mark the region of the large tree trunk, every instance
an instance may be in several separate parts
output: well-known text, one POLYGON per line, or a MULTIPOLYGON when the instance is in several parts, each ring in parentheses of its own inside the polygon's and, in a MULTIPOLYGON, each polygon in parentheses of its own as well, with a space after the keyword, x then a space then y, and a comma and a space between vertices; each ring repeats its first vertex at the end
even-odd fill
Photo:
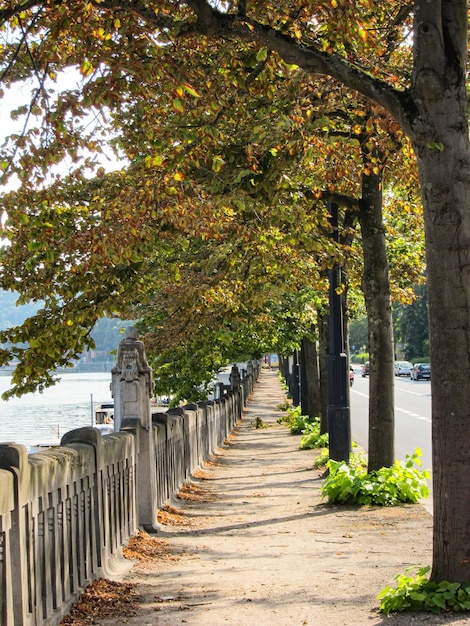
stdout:
POLYGON ((320 416, 321 409, 318 358, 316 343, 309 337, 303 337, 301 344, 301 349, 300 353, 301 363, 301 400, 302 414, 307 415, 311 418, 320 416))
POLYGON ((362 199, 359 212, 359 220, 361 229, 364 265, 364 270, 362 283, 367 312, 370 361, 368 469, 370 471, 393 465, 394 459, 394 360, 391 298, 386 250, 385 234, 382 217, 382 197, 380 176, 372 174, 363 178, 362 199))
MULTIPOLYGON (((421 159, 421 174, 426 220, 426 248, 430 329, 432 392, 432 420, 434 524, 433 576, 435 580, 470 581, 470 338, 470 292, 469 213, 470 201, 468 188, 470 183, 463 184, 463 172, 459 165, 470 163, 466 132, 446 143, 445 152, 438 160, 432 155, 421 159)), ((466 172, 465 176, 469 182, 470 173, 466 172)))
POLYGON ((420 0, 415 3, 413 99, 417 111, 409 111, 412 130, 410 134, 418 158, 425 222, 432 379, 432 410, 434 527, 432 578, 437 581, 470 582, 470 273, 470 154, 466 86, 467 2, 446 1, 431 3, 420 0))
POLYGON ((449 121, 456 119, 443 99, 441 103, 445 108, 445 115, 435 115, 434 119, 438 136, 445 147, 442 151, 418 146, 425 219, 432 378, 432 420, 434 524, 432 577, 436 580, 466 582, 470 580, 470 304, 470 170, 470 154, 466 126, 454 124, 450 127, 449 121))

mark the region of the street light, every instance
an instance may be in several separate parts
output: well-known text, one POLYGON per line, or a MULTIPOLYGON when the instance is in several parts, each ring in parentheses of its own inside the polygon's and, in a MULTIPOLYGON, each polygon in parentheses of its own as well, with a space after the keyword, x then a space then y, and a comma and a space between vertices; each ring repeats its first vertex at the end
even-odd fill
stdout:
MULTIPOLYGON (((329 324, 330 328, 329 351, 327 360, 328 378, 328 424, 329 446, 329 459, 349 463, 351 448, 350 409, 349 408, 349 380, 347 358, 344 348, 342 310, 341 296, 338 292, 341 283, 339 265, 337 264, 328 272, 329 280, 329 301, 330 309, 329 324)), ((328 206, 330 217, 330 222, 333 229, 332 237, 335 242, 339 243, 338 224, 338 204, 329 201, 328 206)))

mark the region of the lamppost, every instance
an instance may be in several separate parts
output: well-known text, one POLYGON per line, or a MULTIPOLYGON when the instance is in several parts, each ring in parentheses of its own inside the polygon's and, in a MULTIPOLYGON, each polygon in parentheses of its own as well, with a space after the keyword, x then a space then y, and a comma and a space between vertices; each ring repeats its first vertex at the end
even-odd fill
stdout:
MULTIPOLYGON (((329 457, 334 460, 349 463, 351 448, 351 437, 348 387, 349 379, 347 364, 347 356, 344 350, 343 328, 341 296, 338 292, 341 283, 339 266, 337 262, 328 273, 329 277, 329 304, 330 308, 329 325, 329 352, 327 360, 328 372, 328 423, 329 445, 329 457)), ((332 237, 335 242, 339 242, 338 225, 338 204, 329 201, 328 206, 330 217, 330 222, 333 229, 332 237)))

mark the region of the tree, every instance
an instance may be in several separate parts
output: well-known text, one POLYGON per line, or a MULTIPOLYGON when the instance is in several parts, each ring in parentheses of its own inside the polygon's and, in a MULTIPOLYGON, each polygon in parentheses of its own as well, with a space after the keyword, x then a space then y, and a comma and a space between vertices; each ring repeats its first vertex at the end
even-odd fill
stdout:
MULTIPOLYGON (((174 39, 179 47, 196 48, 206 42, 215 47, 221 39, 241 42, 236 51, 261 60, 273 50, 288 64, 289 70, 315 77, 326 74, 388 110, 410 139, 418 159, 425 222, 431 350, 433 373, 434 543, 432 577, 437 580, 470 581, 470 563, 467 552, 470 511, 470 459, 464 443, 470 434, 467 400, 470 394, 469 318, 468 289, 469 150, 466 78, 468 4, 462 0, 420 1, 406 3, 333 1, 298 7, 292 3, 229 2, 214 8, 207 0, 190 0, 186 3, 156 2, 69 3, 65 6, 34 2, 12 7, 10 3, 0 5, 0 21, 9 20, 23 42, 25 32, 35 37, 36 68, 41 77, 52 73, 60 63, 79 63, 84 75, 96 77, 82 92, 84 101, 93 97, 97 103, 117 106, 121 86, 128 85, 122 70, 160 82, 162 90, 175 88, 174 108, 179 109, 185 89, 175 64, 165 77, 156 72, 155 53, 149 42, 166 43, 174 39), (396 24, 396 52, 380 63, 375 53, 381 44, 380 32, 396 24), (413 55, 409 54, 406 26, 412 27, 413 55), (37 43, 46 28, 49 35, 43 46, 37 43), (449 363, 459 362, 458 372, 447 370, 449 363), (53 40, 63 43, 58 49, 46 43, 53 40)), ((65 133, 59 125, 55 136, 48 137, 47 154, 59 154, 87 145, 92 149, 100 138, 90 132, 86 141, 76 132, 65 133)), ((43 150, 36 147, 37 135, 31 133, 21 139, 30 145, 33 158, 23 159, 17 172, 24 181, 29 175, 32 186, 40 180, 43 150)), ((6 45, 3 68, 15 65, 16 78, 22 76, 31 57, 32 46, 6 45)), ((124 270, 116 265, 107 294, 123 291, 122 273, 136 270, 129 263, 124 270)), ((54 117, 58 107, 51 107, 41 81, 34 109, 42 107, 54 117)), ((74 123, 82 114, 76 99, 65 100, 59 106, 69 106, 74 123)), ((160 189, 167 201, 175 188, 175 171, 167 172, 168 190, 160 189)), ((210 66, 203 69, 222 83, 223 77, 210 66)), ((168 64, 168 46, 159 46, 162 60, 168 64)), ((19 224, 26 216, 20 211, 8 217, 19 224)), ((178 225, 178 220, 168 213, 160 221, 178 225)), ((130 212, 122 224, 138 226, 130 212)), ((93 297, 100 303, 104 290, 97 290, 93 297)), ((83 297, 74 299, 77 312, 83 303, 83 297)), ((132 207, 137 200, 129 193, 129 202, 132 207)), ((162 213, 171 205, 161 201, 162 213)), ((63 310, 65 324, 68 319, 69 308, 63 310)), ((224 84, 223 97, 230 92, 224 84)), ((38 321, 47 324, 44 314, 38 321)), ((88 340, 84 330, 82 344, 88 340)), ((185 146, 180 145, 183 160, 185 146)))
POLYGON ((427 288, 425 284, 414 286, 415 298, 411 304, 405 305, 400 305, 395 308, 395 313, 398 338, 404 345, 406 359, 416 361, 428 356, 429 331, 428 324, 427 288))
POLYGON ((425 222, 430 328, 431 361, 433 370, 433 405, 434 532, 432 579, 461 582, 470 580, 470 561, 467 557, 468 523, 470 516, 470 456, 462 447, 470 434, 470 424, 467 399, 470 395, 469 310, 468 296, 469 216, 470 179, 467 172, 470 159, 466 81, 467 37, 468 14, 466 1, 444 0, 432 3, 421 0, 402 6, 402 10, 413 11, 413 64, 404 65, 401 79, 393 72, 391 79, 377 73, 368 67, 363 56, 365 33, 358 18, 357 3, 331 4, 335 28, 340 18, 345 30, 337 36, 345 40, 338 43, 333 41, 327 51, 320 46, 316 20, 294 20, 283 30, 275 27, 263 12, 246 15, 233 12, 219 12, 203 0, 188 3, 198 15, 195 30, 210 36, 231 36, 244 41, 251 41, 275 51, 285 60, 311 74, 327 74, 381 105, 391 113, 408 135, 417 154, 425 222), (448 371, 448 363, 460 363, 459 373, 448 371), (346 31, 347 23, 354 26, 346 31))

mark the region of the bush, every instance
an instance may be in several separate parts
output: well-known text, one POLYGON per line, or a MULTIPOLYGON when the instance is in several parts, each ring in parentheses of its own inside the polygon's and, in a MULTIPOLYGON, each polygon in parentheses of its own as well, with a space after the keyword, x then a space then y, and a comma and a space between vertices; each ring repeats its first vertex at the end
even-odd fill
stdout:
POLYGON ((321 434, 320 429, 320 418, 313 418, 315 419, 304 423, 306 424, 302 432, 303 436, 300 441, 299 448, 304 449, 323 448, 328 446, 328 433, 321 434))
POLYGON ((318 469, 326 466, 329 460, 329 449, 325 447, 321 449, 320 454, 315 458, 314 463, 314 467, 318 469))
MULTIPOLYGON (((314 467, 318 469, 326 466, 329 460, 329 448, 326 447, 321 450, 320 454, 316 457, 314 463, 314 467)), ((355 466, 359 466, 365 469, 367 465, 367 462, 365 458, 362 454, 358 453, 351 452, 350 459, 350 464, 355 466)), ((358 448, 359 446, 356 442, 352 441, 352 448, 358 448)))
POLYGON ((427 575, 430 570, 430 566, 422 568, 411 567, 407 569, 405 574, 401 574, 396 577, 397 584, 393 587, 390 585, 384 588, 378 595, 380 602, 379 610, 387 615, 391 613, 408 610, 413 611, 423 610, 438 613, 451 610, 455 611, 470 610, 470 583, 466 584, 452 583, 445 581, 439 583, 429 580, 427 575), (412 570, 416 570, 416 577, 409 575, 412 570))
POLYGON ((361 505, 374 505, 389 506, 404 503, 415 503, 429 495, 429 488, 426 481, 430 478, 430 470, 420 470, 415 467, 421 465, 420 459, 421 451, 417 448, 413 455, 407 455, 404 463, 397 461, 390 467, 385 467, 367 474, 367 469, 362 463, 358 465, 349 465, 343 462, 329 460, 327 464, 329 474, 322 487, 321 493, 323 497, 328 497, 329 504, 338 503, 353 503, 361 505))
POLYGON ((311 418, 307 416, 301 414, 301 407, 292 407, 292 406, 287 409, 287 415, 277 419, 277 423, 285 423, 290 430, 292 434, 299 434, 303 433, 305 429, 319 419, 318 417, 311 418))

